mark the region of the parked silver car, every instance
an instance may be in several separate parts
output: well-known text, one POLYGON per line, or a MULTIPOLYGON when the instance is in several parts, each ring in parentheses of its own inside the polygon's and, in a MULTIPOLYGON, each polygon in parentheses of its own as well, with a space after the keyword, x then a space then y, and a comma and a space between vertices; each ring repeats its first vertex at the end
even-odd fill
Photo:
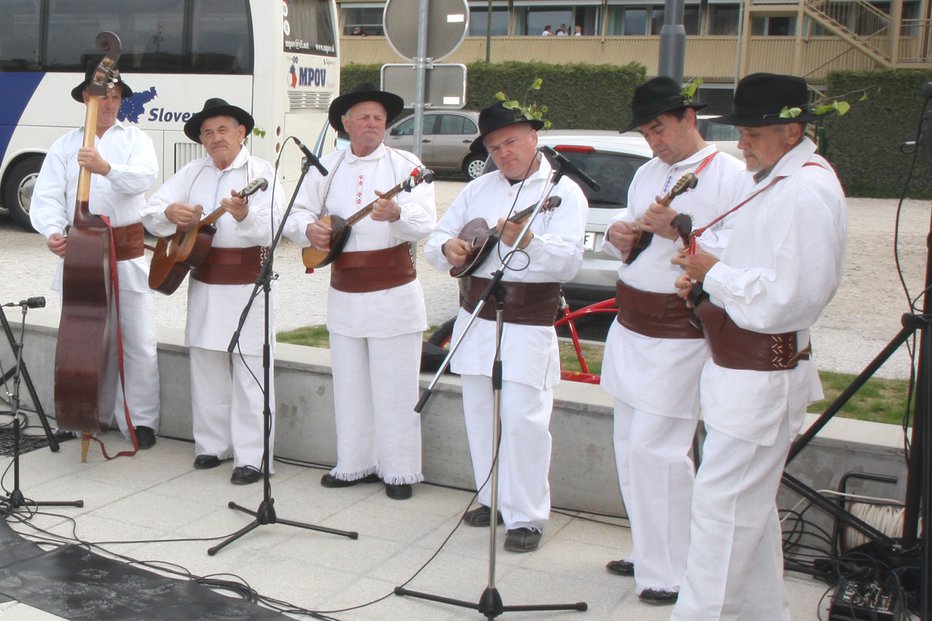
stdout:
MULTIPOLYGON (((478 177, 482 172, 486 155, 471 153, 469 149, 471 143, 479 136, 478 121, 478 112, 462 110, 425 111, 421 149, 421 159, 425 166, 437 173, 465 174, 470 180, 478 177)), ((414 114, 401 119, 388 128, 384 141, 387 146, 414 152, 414 114)))

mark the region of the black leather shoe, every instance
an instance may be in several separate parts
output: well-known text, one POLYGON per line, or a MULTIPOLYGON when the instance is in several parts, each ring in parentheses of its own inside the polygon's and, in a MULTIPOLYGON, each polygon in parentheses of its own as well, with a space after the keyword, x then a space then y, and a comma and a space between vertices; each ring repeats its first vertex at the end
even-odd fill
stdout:
POLYGON ((261 474, 259 470, 251 466, 242 466, 234 468, 231 478, 231 483, 239 485, 245 485, 255 483, 259 481, 261 477, 261 474))
POLYGON ((78 434, 74 432, 61 429, 57 429, 53 432, 53 436, 57 441, 62 442, 77 438, 78 434))
MULTIPOLYGON (((479 507, 466 513, 463 518, 463 522, 469 526, 478 527, 486 527, 490 525, 491 508, 481 505, 479 507)), ((497 524, 503 524, 503 519, 500 512, 497 515, 497 524)))
POLYGON ((203 454, 196 457, 192 466, 196 469, 209 469, 214 468, 220 465, 222 460, 218 457, 214 455, 203 454))
POLYGON ((642 591, 638 596, 641 602, 653 605, 670 605, 675 604, 678 598, 678 592, 670 590, 648 588, 642 591))
POLYGON ((328 488, 341 488, 353 486, 360 483, 378 483, 382 480, 374 473, 360 479, 352 480, 345 480, 339 479, 328 473, 321 478, 321 485, 328 488))
POLYGON ((139 449, 148 449, 156 444, 156 436, 154 431, 152 428, 145 426, 137 426, 135 429, 135 433, 139 449))
POLYGON ((391 484, 385 483, 385 493, 389 498, 397 500, 405 500, 411 498, 413 492, 412 485, 408 484, 391 484))
POLYGON ((623 560, 614 560, 607 563, 606 568, 609 573, 622 576, 634 576, 634 564, 635 563, 623 560))
POLYGON ((505 550, 520 553, 533 551, 538 549, 542 535, 542 531, 524 527, 508 530, 505 540, 504 545, 505 550))

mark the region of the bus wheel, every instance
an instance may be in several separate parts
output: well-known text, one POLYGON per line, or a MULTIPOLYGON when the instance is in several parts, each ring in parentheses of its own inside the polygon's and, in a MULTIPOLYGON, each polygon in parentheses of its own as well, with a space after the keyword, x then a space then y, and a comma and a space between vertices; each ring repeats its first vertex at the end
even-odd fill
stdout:
POLYGON ((15 223, 28 230, 33 230, 30 220, 29 211, 36 180, 44 158, 40 156, 33 156, 22 160, 12 167, 8 173, 4 186, 4 193, 3 197, 4 205, 15 223))

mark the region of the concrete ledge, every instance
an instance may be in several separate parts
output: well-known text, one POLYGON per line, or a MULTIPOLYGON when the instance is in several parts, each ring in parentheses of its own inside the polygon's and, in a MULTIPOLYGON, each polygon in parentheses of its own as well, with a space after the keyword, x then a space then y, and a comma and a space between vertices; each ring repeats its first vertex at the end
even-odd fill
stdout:
MULTIPOLYGON (((552 420, 553 454, 550 478, 554 506, 616 514, 623 513, 614 462, 611 398, 597 386, 564 381, 556 389, 552 420)), ((331 465, 335 460, 335 436, 329 350, 277 343, 275 355, 276 422, 275 455, 331 465)), ((906 472, 903 454, 902 430, 896 426, 834 418, 790 465, 787 471, 816 489, 835 489, 841 477, 848 472, 882 473, 898 477, 897 487, 869 482, 852 484, 853 491, 882 497, 902 499, 906 472)), ((423 413, 423 470, 428 481, 467 488, 474 486, 463 420, 458 377, 448 375, 438 383, 423 413)), ((159 362, 161 389, 161 435, 191 440, 191 407, 187 350, 181 329, 164 329, 159 332, 159 362)), ((30 312, 25 335, 24 361, 47 415, 54 416, 53 375, 58 319, 55 313, 39 310, 30 312)), ((0 336, 0 363, 5 371, 15 364, 15 355, 0 336)), ((18 341, 20 310, 6 313, 18 341)), ((785 490, 781 497, 781 507, 793 507, 799 499, 785 490)), ((23 409, 32 407, 24 384, 20 392, 23 409)), ((433 376, 423 375, 422 386, 426 386, 433 376)))

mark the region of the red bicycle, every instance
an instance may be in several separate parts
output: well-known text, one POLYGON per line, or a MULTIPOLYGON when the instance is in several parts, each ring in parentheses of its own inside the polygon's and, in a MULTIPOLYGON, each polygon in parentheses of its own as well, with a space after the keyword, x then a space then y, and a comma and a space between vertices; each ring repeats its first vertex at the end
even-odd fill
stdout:
MULTIPOLYGON (((592 373, 583 350, 583 341, 580 337, 576 321, 597 315, 617 315, 616 299, 613 297, 572 311, 561 291, 558 316, 554 324, 554 329, 564 328, 568 334, 580 367, 580 371, 571 371, 561 368, 561 379, 571 381, 593 384, 598 384, 600 380, 600 375, 592 373)), ((430 345, 445 349, 449 344, 453 332, 455 317, 443 322, 427 341, 430 345)))

